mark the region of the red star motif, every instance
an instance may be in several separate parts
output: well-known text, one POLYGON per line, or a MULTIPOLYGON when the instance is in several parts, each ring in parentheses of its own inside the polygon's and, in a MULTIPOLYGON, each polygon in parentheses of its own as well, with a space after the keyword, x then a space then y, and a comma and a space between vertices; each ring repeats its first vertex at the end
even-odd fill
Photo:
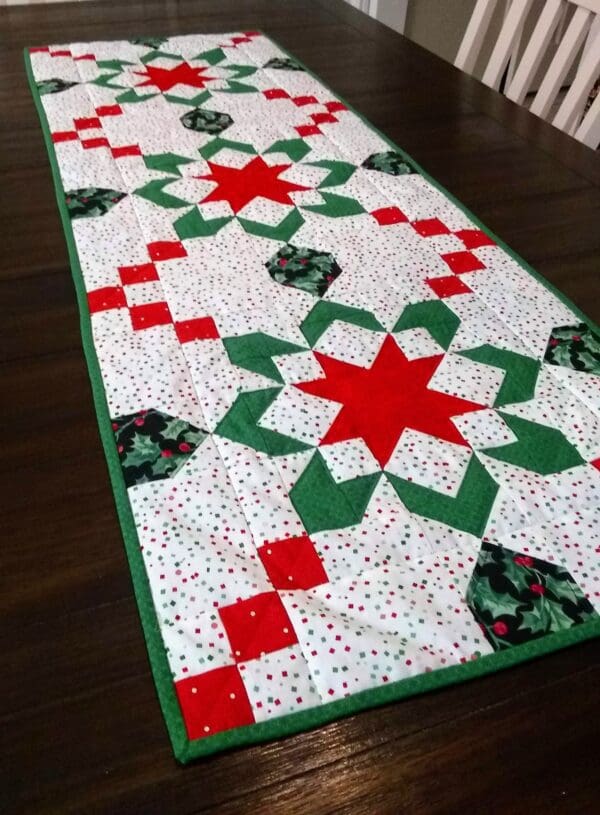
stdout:
POLYGON ((363 439, 383 469, 386 465, 404 429, 410 428, 447 441, 463 445, 467 444, 451 421, 450 417, 481 409, 482 405, 430 389, 428 384, 443 358, 443 354, 409 361, 393 338, 388 335, 371 367, 365 368, 346 363, 316 352, 315 356, 325 372, 326 377, 295 385, 304 392, 341 403, 342 407, 321 442, 327 444, 359 437, 363 439))
POLYGON ((146 81, 137 84, 138 88, 150 85, 154 85, 162 91, 168 91, 178 84, 186 85, 196 88, 204 88, 207 82, 216 79, 215 77, 206 76, 202 74, 210 68, 206 67, 194 67, 185 62, 182 62, 171 69, 167 69, 148 65, 145 72, 134 71, 136 74, 146 78, 146 81))
POLYGON ((272 166, 267 165, 261 157, 257 156, 242 168, 227 167, 208 162, 212 174, 197 177, 215 182, 217 186, 200 203, 223 200, 229 202, 235 214, 255 198, 260 197, 284 204, 294 204, 293 200, 288 196, 291 191, 301 191, 309 188, 278 178, 281 173, 289 168, 291 164, 278 165, 272 166))

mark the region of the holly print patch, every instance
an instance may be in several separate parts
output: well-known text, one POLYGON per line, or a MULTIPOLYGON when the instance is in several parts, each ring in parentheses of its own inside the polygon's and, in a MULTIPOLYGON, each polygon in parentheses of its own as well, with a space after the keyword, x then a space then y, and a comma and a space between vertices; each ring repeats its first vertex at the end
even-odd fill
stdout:
POLYGON ((342 271, 331 254, 304 247, 296 247, 291 244, 286 244, 265 264, 272 278, 283 285, 292 286, 310 293, 316 296, 322 296, 342 271))
POLYGON ((497 650, 532 640, 553 632, 557 632, 599 617, 570 574, 564 567, 485 542, 481 546, 477 563, 467 590, 466 599, 471 610, 480 623, 492 647, 497 650))
POLYGON ((227 747, 292 733, 381 702, 491 671, 598 634, 600 595, 600 381, 598 328, 552 291, 438 186, 403 150, 375 131, 296 60, 258 31, 40 46, 30 49, 26 62, 55 174, 83 317, 83 331, 102 433, 157 687, 176 755, 182 762, 227 747))

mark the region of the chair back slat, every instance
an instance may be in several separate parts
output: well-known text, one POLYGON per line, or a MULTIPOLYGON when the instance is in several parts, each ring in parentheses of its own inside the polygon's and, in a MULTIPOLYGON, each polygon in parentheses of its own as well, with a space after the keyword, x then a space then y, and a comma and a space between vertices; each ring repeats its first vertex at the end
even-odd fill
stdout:
POLYGON ((512 3, 506 15, 497 40, 482 78, 483 83, 497 90, 500 86, 500 82, 515 48, 516 43, 519 38, 524 24, 534 0, 520 0, 512 3))
MULTIPOLYGON (((558 45, 530 105, 531 112, 544 119, 551 119, 552 124, 593 147, 600 143, 597 99, 584 116, 585 103, 592 88, 600 76, 600 0, 546 0, 531 34, 526 41, 522 56, 518 58, 528 16, 531 12, 534 0, 507 0, 506 13, 497 39, 483 74, 482 82, 497 90, 504 78, 506 96, 519 104, 523 104, 527 96, 533 93, 534 84, 554 39, 558 45), (567 81, 570 85, 556 113, 558 95, 567 81), (565 29, 566 12, 574 6, 570 21, 565 29)), ((477 0, 454 65, 472 73, 497 6, 497 0, 477 0)))
POLYGON ((594 41, 583 57, 573 81, 552 123, 560 129, 566 130, 575 122, 578 116, 582 112, 591 88, 599 77, 600 71, 600 35, 596 34, 594 41))
POLYGON ((506 96, 521 105, 529 91, 554 33, 562 17, 565 6, 562 0, 548 0, 545 5, 517 68, 514 73, 514 77, 507 87, 506 96))
POLYGON ((456 67, 468 73, 472 73, 483 43, 484 38, 497 4, 497 0, 478 0, 469 22, 454 63, 456 67))
POLYGON ((591 12, 579 6, 575 11, 569 25, 535 97, 530 109, 535 114, 543 118, 547 117, 572 65, 584 42, 589 30, 592 18, 591 12))

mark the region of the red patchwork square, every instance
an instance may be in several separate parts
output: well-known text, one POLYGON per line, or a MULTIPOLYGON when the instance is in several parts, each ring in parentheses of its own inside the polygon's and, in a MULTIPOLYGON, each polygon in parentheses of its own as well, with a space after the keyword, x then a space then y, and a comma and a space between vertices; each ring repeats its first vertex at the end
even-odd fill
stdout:
POLYGON ((179 258, 187 257, 187 251, 184 245, 179 241, 158 241, 146 245, 150 256, 153 261, 162 261, 179 258))
POLYGON ((443 277, 426 279, 426 282, 435 293, 441 298, 449 297, 454 295, 468 293, 472 291, 463 281, 462 279, 455 275, 451 275, 443 277))
POLYGON ((124 292, 122 288, 118 286, 102 287, 87 293, 89 311, 91 314, 110 309, 125 308, 127 305, 124 292))
POLYGON ((189 740, 203 738, 225 730, 254 723, 255 719, 249 699, 237 666, 233 665, 211 670, 199 675, 186 678, 175 683, 175 687, 189 740))
POLYGON ((306 136, 322 134, 320 130, 315 124, 311 125, 307 124, 305 125, 296 126, 295 128, 299 135, 303 137, 306 136))
POLYGON ((305 95, 301 96, 293 97, 292 100, 296 106, 303 106, 311 104, 318 104, 318 99, 313 95, 305 95))
POLYGON ((128 156, 141 156, 142 154, 140 147, 136 144, 137 145, 130 145, 118 147, 111 148, 111 150, 113 157, 118 158, 128 156))
POLYGON ((305 535, 298 537, 285 539, 265 544, 258 548, 258 553, 271 582, 276 589, 309 589, 328 581, 328 576, 310 538, 305 535))
POLYGON ((392 206, 375 210, 370 213, 381 226, 391 225, 408 221, 406 216, 398 207, 392 206))
POLYGON ((95 61, 95 55, 88 53, 89 54, 85 54, 74 57, 74 61, 89 60, 95 61))
POLYGON ((98 116, 109 116, 120 115, 124 112, 119 104, 114 104, 112 105, 106 105, 95 108, 95 111, 98 116))
POLYGON ((335 123, 339 121, 335 116, 330 113, 319 112, 317 113, 310 114, 310 118, 317 124, 326 123, 335 123))
POLYGON ((297 639, 295 632, 286 610, 277 592, 265 592, 250 598, 219 609, 220 618, 226 630, 235 660, 240 662, 257 658, 267 653, 282 649, 296 643, 297 639))
POLYGON ((328 111, 332 113, 342 111, 344 111, 348 109, 346 105, 339 101, 330 101, 326 103, 325 102, 325 106, 328 111))
POLYGON ((85 117, 81 118, 74 118, 74 125, 77 130, 100 128, 102 127, 100 119, 96 117, 85 117))
POLYGON ((129 308, 133 330, 141 330, 160 325, 172 323, 172 319, 167 302, 157 302, 153 303, 133 306, 129 308))
POLYGON ((64 50, 59 50, 51 52, 50 51, 50 56, 53 57, 70 57, 72 56, 72 52, 70 50, 66 49, 64 50))
POLYGON ((454 232, 454 233, 464 244, 467 249, 473 249, 489 245, 495 245, 495 242, 481 230, 477 229, 465 229, 454 232))
POLYGON ((81 140, 81 144, 84 149, 91 149, 101 147, 110 147, 108 139, 104 137, 92 138, 94 139, 81 140))
POLYGON ((77 140, 79 137, 77 131, 62 131, 53 133, 52 134, 52 139, 53 143, 58 143, 68 141, 77 140))
POLYGON ((450 233, 450 231, 446 225, 437 218, 431 218, 411 222, 413 227, 422 237, 430 237, 450 233))
POLYGON ((206 317, 196 318, 175 323, 175 330, 180 342, 184 343, 196 340, 213 339, 219 338, 219 333, 216 325, 212 317, 208 316, 206 317))
POLYGON ((155 266, 153 263, 142 264, 122 267, 118 267, 119 274, 123 285, 127 285, 160 280, 155 266))
POLYGON ((455 274, 461 274, 480 270, 486 268, 484 264, 474 255, 468 251, 459 251, 441 255, 441 257, 455 274))
POLYGON ((263 95, 270 100, 275 99, 290 98, 288 92, 283 89, 277 88, 269 89, 263 91, 263 95))

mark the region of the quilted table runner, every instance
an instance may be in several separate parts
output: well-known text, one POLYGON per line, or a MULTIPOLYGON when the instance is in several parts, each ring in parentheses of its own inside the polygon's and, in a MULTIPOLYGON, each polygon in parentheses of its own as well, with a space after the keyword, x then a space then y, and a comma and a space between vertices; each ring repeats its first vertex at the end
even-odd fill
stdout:
POLYGON ((27 49, 26 62, 51 161, 81 311, 82 331, 100 426, 157 688, 176 756, 183 761, 217 750, 296 732, 361 709, 480 675, 596 635, 600 629, 600 336, 596 327, 503 245, 403 152, 365 122, 296 60, 259 32, 68 44, 27 49))

